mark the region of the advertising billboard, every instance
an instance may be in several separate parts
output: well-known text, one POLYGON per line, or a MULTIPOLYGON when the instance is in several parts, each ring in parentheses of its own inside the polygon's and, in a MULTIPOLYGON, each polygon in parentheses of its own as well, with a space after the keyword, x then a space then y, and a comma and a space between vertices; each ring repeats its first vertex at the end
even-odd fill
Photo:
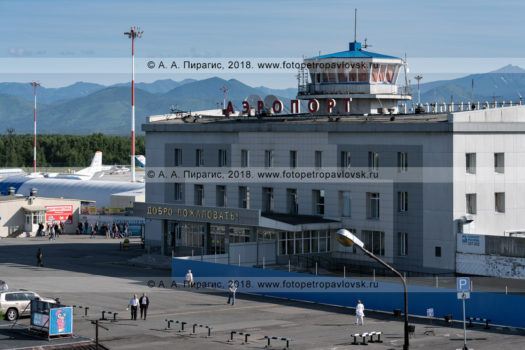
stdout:
POLYGON ((46 222, 57 222, 61 221, 67 224, 72 224, 73 205, 48 205, 44 207, 47 209, 46 214, 46 222))
POLYGON ((61 307, 59 308, 54 308, 50 309, 49 322, 49 336, 73 334, 73 311, 72 307, 61 307))

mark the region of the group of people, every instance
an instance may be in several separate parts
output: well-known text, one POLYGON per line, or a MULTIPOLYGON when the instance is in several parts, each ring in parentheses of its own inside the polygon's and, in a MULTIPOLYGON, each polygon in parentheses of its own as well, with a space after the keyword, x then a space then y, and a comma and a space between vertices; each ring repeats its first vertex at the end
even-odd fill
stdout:
POLYGON ((61 221, 57 222, 49 223, 48 222, 46 226, 44 223, 39 223, 39 224, 36 235, 41 237, 45 236, 49 236, 49 240, 54 240, 60 236, 64 231, 64 223, 61 221))
POLYGON ((114 222, 111 226, 109 223, 105 224, 99 225, 98 221, 94 224, 89 224, 87 220, 83 223, 85 224, 79 223, 77 229, 77 234, 90 234, 90 238, 95 238, 95 235, 100 232, 101 234, 106 236, 106 238, 125 238, 129 236, 128 229, 128 223, 126 222, 122 224, 114 222))
POLYGON ((140 318, 146 321, 148 307, 150 302, 149 297, 145 294, 147 293, 143 293, 143 294, 139 299, 135 293, 132 298, 130 300, 128 304, 128 308, 126 308, 131 310, 131 320, 137 320, 137 312, 139 307, 140 309, 140 318))

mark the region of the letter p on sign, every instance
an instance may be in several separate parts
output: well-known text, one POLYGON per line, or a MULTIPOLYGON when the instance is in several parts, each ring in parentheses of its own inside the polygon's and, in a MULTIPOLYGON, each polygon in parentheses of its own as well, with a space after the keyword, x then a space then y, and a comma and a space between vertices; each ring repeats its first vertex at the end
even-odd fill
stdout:
POLYGON ((461 278, 457 278, 457 291, 459 292, 466 291, 470 291, 470 278, 468 277, 459 277, 461 278))

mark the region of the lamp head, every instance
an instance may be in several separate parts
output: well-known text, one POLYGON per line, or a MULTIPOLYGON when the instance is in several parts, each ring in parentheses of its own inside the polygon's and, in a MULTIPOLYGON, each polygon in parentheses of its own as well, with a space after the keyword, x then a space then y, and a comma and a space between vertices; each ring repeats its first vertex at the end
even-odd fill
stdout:
POLYGON ((360 247, 361 248, 363 248, 364 244, 361 240, 360 240, 353 234, 347 230, 345 229, 341 229, 336 232, 336 238, 339 243, 344 246, 347 247, 353 246, 354 244, 360 247))

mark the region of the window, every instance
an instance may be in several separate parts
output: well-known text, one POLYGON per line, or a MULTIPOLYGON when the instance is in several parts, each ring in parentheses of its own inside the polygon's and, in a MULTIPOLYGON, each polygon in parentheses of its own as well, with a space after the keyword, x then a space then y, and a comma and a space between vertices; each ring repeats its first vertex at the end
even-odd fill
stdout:
POLYGON ((265 167, 269 168, 274 166, 274 157, 273 150, 266 150, 265 153, 265 167))
POLYGON ((495 211, 499 213, 504 213, 505 211, 505 193, 503 192, 497 192, 499 193, 495 193, 495 211))
POLYGON ((241 150, 241 167, 248 167, 249 165, 249 151, 247 150, 241 150))
POLYGON ((398 192, 398 211, 401 212, 406 212, 408 209, 408 192, 398 192))
POLYGON ((219 167, 223 167, 227 166, 227 151, 224 149, 219 149, 218 152, 218 165, 219 167))
POLYGON ((315 167, 317 168, 321 168, 322 166, 322 151, 315 151, 315 167))
POLYGON ((398 255, 401 256, 407 256, 408 254, 408 234, 405 232, 398 232, 398 255))
POLYGON ((350 168, 351 164, 351 155, 349 151, 342 151, 340 154, 340 163, 342 168, 350 168))
POLYGON ((466 172, 469 174, 476 174, 476 153, 466 153, 466 172))
POLYGON ((407 172, 408 170, 408 153, 406 152, 398 152, 397 154, 398 172, 407 172))
POLYGON ((477 201, 476 203, 477 197, 476 199, 476 194, 466 194, 466 210, 467 214, 476 214, 477 210, 477 205, 476 207, 477 201))
POLYGON ((435 249, 435 256, 437 257, 441 257, 441 248, 440 246, 436 246, 435 249))
POLYGON ((362 230, 363 237, 363 241, 366 249, 372 252, 373 254, 383 256, 385 255, 385 236, 384 232, 378 231, 372 231, 362 230))
POLYGON ((297 215, 298 213, 298 201, 297 190, 295 189, 287 189, 287 212, 292 215, 297 215))
POLYGON ((325 196, 325 191, 323 190, 314 190, 312 191, 313 195, 313 200, 314 206, 313 211, 315 215, 324 215, 325 211, 324 212, 325 196))
POLYGON ((194 185, 194 204, 196 205, 203 206, 204 204, 204 189, 203 185, 194 185))
POLYGON ((226 186, 221 185, 217 185, 219 186, 216 186, 216 206, 219 207, 225 207, 226 205, 226 186))
POLYGON ((379 154, 376 152, 368 152, 368 166, 370 171, 378 171, 379 165, 379 154))
POLYGON ((296 168, 297 166, 297 151, 293 150, 291 150, 290 153, 290 168, 296 168))
POLYGON ((176 148, 174 152, 174 166, 181 166, 182 164, 182 149, 178 148, 176 148))
POLYGON ((351 217, 351 192, 347 191, 344 191, 340 192, 340 200, 341 216, 346 217, 351 217))
POLYGON ((494 164, 495 172, 503 174, 504 172, 504 153, 494 153, 494 164))
POLYGON ((366 193, 366 202, 367 218, 370 219, 379 219, 380 211, 380 197, 379 193, 366 193))
POLYGON ((183 199, 182 196, 182 183, 175 183, 174 186, 174 200, 179 201, 183 199))
POLYGON ((278 236, 278 245, 279 249, 278 251, 279 255, 286 255, 310 253, 317 253, 330 251, 330 233, 327 231, 304 231, 302 232, 280 232, 278 236))
POLYGON ((239 189, 239 207, 248 209, 249 207, 249 188, 245 186, 240 186, 239 189))
POLYGON ((196 167, 200 167, 204 165, 204 151, 201 149, 196 149, 196 153, 195 154, 196 156, 195 161, 195 165, 196 167))
POLYGON ((263 187, 262 190, 263 197, 262 210, 264 212, 273 212, 274 208, 274 193, 273 188, 265 187, 263 187))

